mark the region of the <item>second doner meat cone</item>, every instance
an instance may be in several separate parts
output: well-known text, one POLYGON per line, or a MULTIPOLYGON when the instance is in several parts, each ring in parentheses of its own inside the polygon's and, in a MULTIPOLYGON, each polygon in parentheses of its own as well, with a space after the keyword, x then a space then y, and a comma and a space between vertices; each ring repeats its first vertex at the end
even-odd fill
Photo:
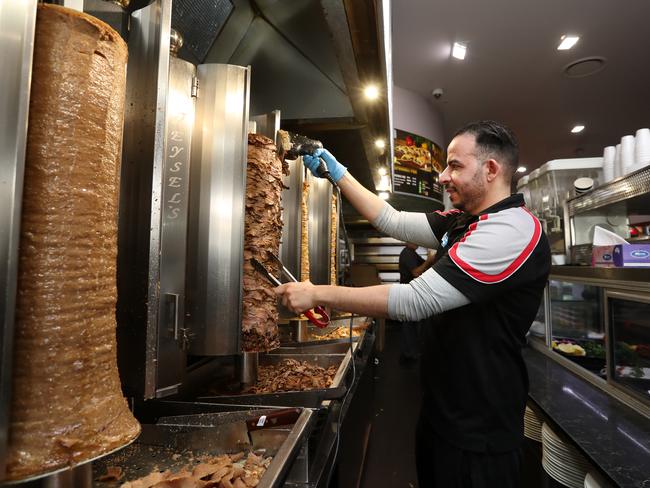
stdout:
POLYGON ((283 165, 276 153, 276 147, 271 139, 257 134, 249 134, 246 194, 246 209, 244 255, 244 275, 242 321, 243 350, 249 352, 263 352, 279 347, 277 299, 271 284, 252 267, 250 259, 255 258, 267 267, 274 275, 279 276, 277 267, 268 254, 272 253, 278 255, 282 230, 281 201, 283 165))

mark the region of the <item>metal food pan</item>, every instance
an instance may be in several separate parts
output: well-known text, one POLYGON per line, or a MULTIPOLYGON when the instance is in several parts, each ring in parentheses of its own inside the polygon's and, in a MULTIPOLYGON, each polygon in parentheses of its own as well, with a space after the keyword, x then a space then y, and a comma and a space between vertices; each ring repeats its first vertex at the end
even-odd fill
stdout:
POLYGON ((346 354, 280 354, 268 353, 259 355, 259 365, 276 365, 285 359, 294 359, 300 361, 307 361, 313 364, 326 368, 332 365, 339 365, 330 388, 301 391, 296 391, 260 394, 220 395, 211 395, 201 396, 196 399, 197 402, 214 403, 241 406, 245 405, 274 406, 297 406, 309 408, 320 408, 323 401, 342 398, 346 391, 344 380, 350 365, 351 356, 349 349, 346 354))
MULTIPOLYGON (((324 328, 319 328, 310 323, 307 319, 293 319, 288 322, 283 324, 279 324, 280 339, 282 344, 305 343, 334 343, 349 342, 349 337, 330 339, 318 339, 314 336, 322 336, 330 333, 341 327, 349 328, 350 322, 350 317, 345 318, 338 318, 332 319, 329 325, 324 328)), ((353 337, 353 342, 358 342, 362 341, 365 334, 365 329, 369 326, 373 319, 366 317, 354 317, 352 320, 354 329, 361 331, 359 337, 353 337)))
POLYGON ((206 414, 198 416, 190 415, 176 418, 173 425, 155 424, 143 424, 141 434, 137 441, 121 451, 96 461, 93 466, 93 479, 95 480, 111 466, 121 466, 126 476, 119 481, 109 482, 94 481, 95 488, 118 488, 124 481, 137 479, 147 475, 156 470, 166 470, 177 471, 196 462, 199 456, 212 456, 243 451, 257 452, 264 456, 274 456, 272 461, 258 484, 259 488, 268 488, 281 486, 294 458, 307 438, 313 421, 313 411, 304 408, 295 424, 281 429, 269 429, 269 434, 251 437, 249 444, 243 445, 238 437, 230 435, 229 428, 254 416, 260 416, 270 411, 266 410, 206 414))

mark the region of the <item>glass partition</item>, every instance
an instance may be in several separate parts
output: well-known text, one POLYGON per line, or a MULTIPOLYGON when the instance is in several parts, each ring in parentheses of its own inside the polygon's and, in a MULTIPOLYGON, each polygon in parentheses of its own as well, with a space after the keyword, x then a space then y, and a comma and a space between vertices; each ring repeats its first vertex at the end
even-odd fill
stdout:
POLYGON ((599 287, 583 283, 554 280, 549 280, 550 317, 552 346, 554 352, 576 363, 599 376, 606 378, 606 368, 605 331, 602 314, 602 294, 599 287))
POLYGON ((611 326, 613 349, 613 359, 610 374, 613 382, 624 387, 646 401, 650 400, 650 295, 646 296, 627 295, 608 291, 609 319, 611 326))

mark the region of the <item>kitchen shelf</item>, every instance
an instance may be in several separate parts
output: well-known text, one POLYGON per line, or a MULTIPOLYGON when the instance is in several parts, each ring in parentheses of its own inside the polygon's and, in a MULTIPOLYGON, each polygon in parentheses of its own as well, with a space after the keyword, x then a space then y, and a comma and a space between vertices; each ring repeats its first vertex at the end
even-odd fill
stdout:
POLYGON ((567 201, 569 216, 574 216, 577 214, 585 212, 608 205, 628 200, 634 199, 633 205, 641 209, 646 209, 650 208, 650 165, 611 182, 600 186, 587 193, 571 199, 567 201))

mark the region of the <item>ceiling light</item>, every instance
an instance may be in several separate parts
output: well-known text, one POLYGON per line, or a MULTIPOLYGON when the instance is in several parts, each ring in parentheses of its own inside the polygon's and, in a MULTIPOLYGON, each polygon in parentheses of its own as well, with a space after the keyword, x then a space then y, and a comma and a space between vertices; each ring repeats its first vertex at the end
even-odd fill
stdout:
POLYGON ((467 49, 467 45, 465 43, 455 42, 453 46, 452 52, 452 56, 457 59, 462 60, 465 58, 467 49))
POLYGON ((364 92, 366 99, 371 100, 376 100, 379 96, 379 90, 377 86, 375 85, 369 85, 365 87, 364 92))
POLYGON ((581 38, 578 36, 563 35, 561 38, 561 42, 557 48, 559 50, 568 50, 572 48, 578 41, 581 38))
POLYGON ((525 173, 527 170, 527 168, 523 166, 519 166, 521 167, 518 167, 517 172, 521 173, 525 173))
POLYGON ((579 133, 583 131, 585 127, 586 126, 580 125, 575 125, 571 130, 572 133, 579 133))
POLYGON ((385 176, 387 175, 387 171, 386 168, 382 167, 381 166, 378 170, 378 174, 381 176, 385 176))
POLYGON ((375 146, 379 149, 384 149, 386 145, 385 140, 380 138, 375 140, 375 146))
POLYGON ((381 192, 377 195, 383 200, 387 200, 389 197, 389 193, 387 192, 381 192))

